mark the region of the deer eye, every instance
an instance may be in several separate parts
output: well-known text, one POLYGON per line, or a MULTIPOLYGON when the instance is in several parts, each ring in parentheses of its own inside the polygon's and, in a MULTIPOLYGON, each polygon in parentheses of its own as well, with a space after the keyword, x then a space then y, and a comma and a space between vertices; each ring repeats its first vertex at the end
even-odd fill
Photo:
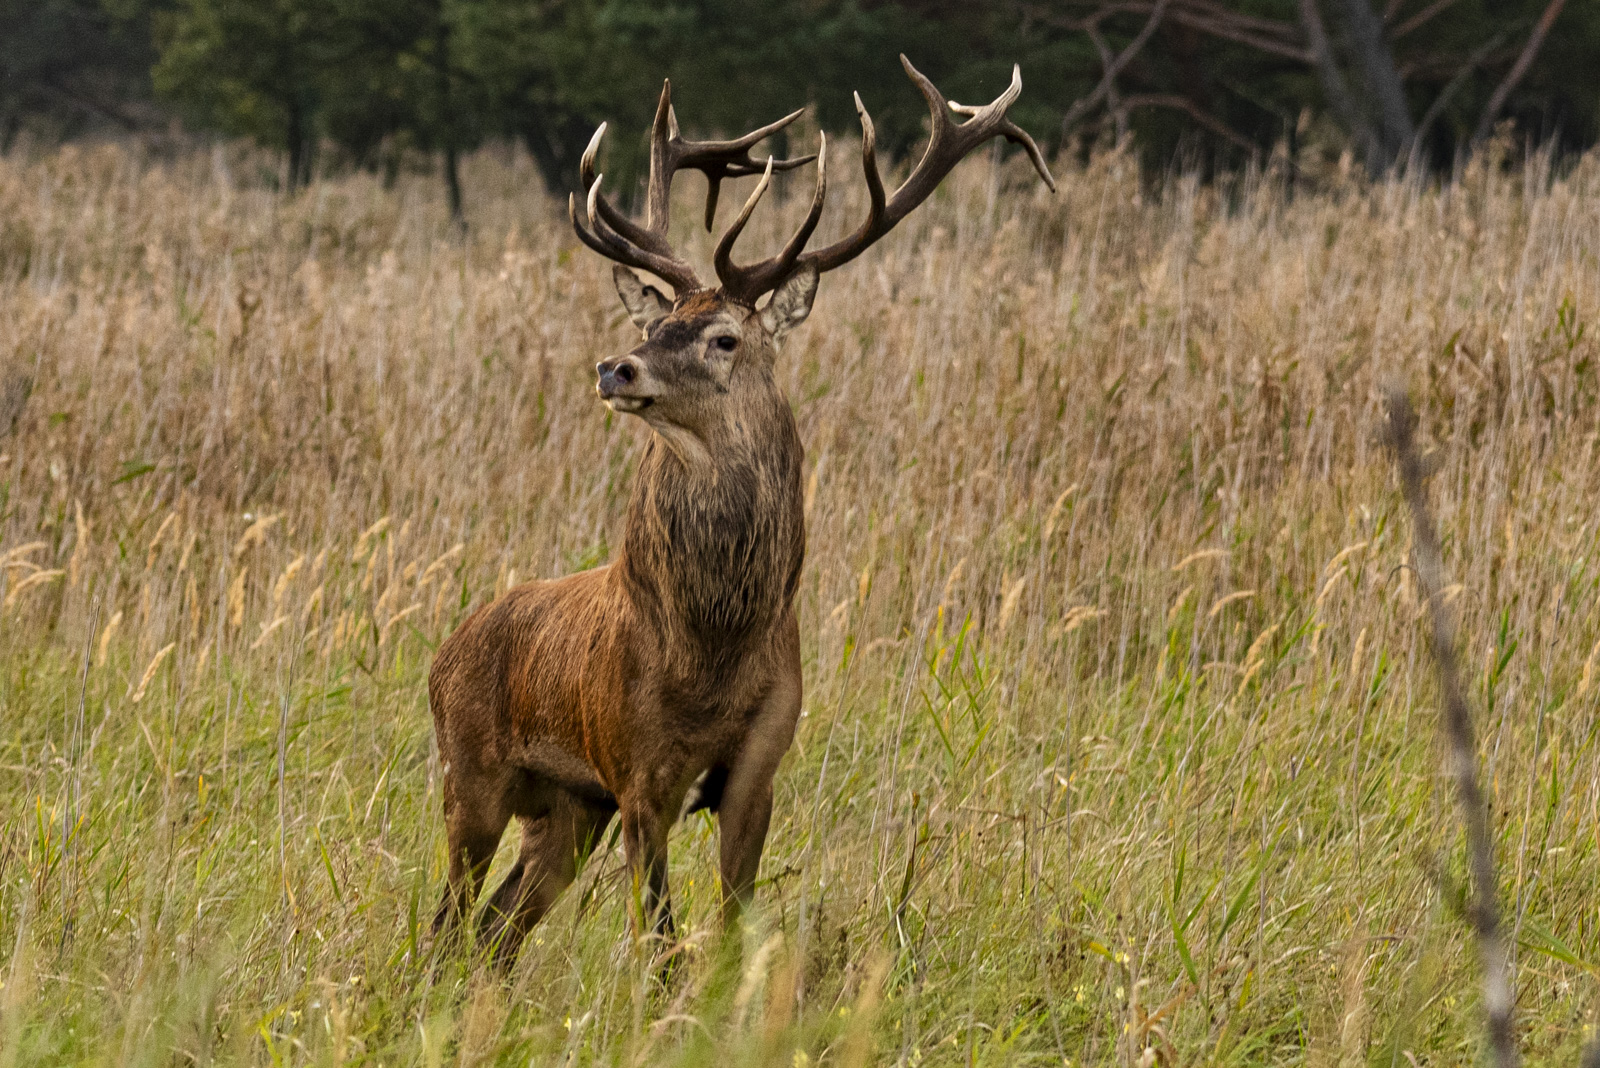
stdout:
POLYGON ((724 335, 713 339, 712 345, 718 349, 727 352, 734 350, 738 344, 738 339, 730 335, 724 335))

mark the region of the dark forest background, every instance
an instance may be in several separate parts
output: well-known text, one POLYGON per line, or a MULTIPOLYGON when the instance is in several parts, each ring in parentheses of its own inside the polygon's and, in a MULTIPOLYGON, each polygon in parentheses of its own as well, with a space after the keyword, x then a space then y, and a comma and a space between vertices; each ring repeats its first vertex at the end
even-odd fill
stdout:
POLYGON ((112 133, 207 133, 248 137, 283 154, 280 181, 292 188, 331 168, 434 168, 460 203, 456 159, 485 142, 510 139, 526 146, 552 192, 575 187, 577 160, 598 121, 612 120, 613 173, 635 167, 662 77, 670 76, 683 124, 701 132, 750 128, 807 103, 829 131, 856 131, 851 90, 859 90, 890 153, 907 150, 924 126, 924 106, 901 72, 896 54, 906 52, 953 100, 984 102, 1004 88, 1013 61, 1022 65, 1026 89, 1012 115, 1052 153, 1130 136, 1147 163, 1227 168, 1279 146, 1350 154, 1375 173, 1398 166, 1442 168, 1499 129, 1516 141, 1582 149, 1600 139, 1600 4, 1592 0, 1043 0, 124 0, 0 0, 0 148, 112 133))

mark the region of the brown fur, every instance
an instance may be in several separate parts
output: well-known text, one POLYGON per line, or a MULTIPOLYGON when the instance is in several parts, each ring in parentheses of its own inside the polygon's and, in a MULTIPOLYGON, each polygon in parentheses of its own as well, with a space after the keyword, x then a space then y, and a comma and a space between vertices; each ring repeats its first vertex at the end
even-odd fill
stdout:
MULTIPOLYGON (((636 875, 643 922, 662 935, 672 930, 666 867, 666 833, 696 781, 705 778, 700 804, 719 811, 724 916, 731 921, 751 894, 770 815, 772 777, 792 738, 801 700, 800 653, 794 601, 803 558, 802 447, 790 407, 773 379, 774 330, 762 315, 711 292, 689 294, 669 315, 634 313, 649 337, 628 356, 602 364, 602 394, 618 410, 637 412, 653 429, 630 500, 621 550, 612 564, 556 580, 523 584, 473 614, 443 645, 430 672, 429 693, 444 774, 443 794, 450 858, 449 883, 434 929, 447 930, 469 910, 509 819, 523 824, 520 858, 484 911, 483 934, 510 961, 527 930, 548 910, 614 814, 620 810, 627 858, 636 875), (635 376, 624 387, 604 373, 624 362, 635 376), (726 354, 714 344, 723 335, 737 337, 738 349, 726 354)), ((797 317, 804 318, 816 281, 812 273, 797 317)))

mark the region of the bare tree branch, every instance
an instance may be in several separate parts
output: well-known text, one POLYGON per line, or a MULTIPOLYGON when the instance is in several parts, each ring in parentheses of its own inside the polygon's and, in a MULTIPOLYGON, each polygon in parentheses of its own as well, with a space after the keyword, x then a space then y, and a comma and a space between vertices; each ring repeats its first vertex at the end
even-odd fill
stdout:
POLYGON ((1457 660, 1454 614, 1444 596, 1443 566, 1437 532, 1423 488, 1423 465, 1415 444, 1416 417, 1405 391, 1391 387, 1387 396, 1389 442, 1395 451, 1402 489, 1412 517, 1415 566, 1428 602, 1432 626, 1431 645, 1445 710, 1440 729, 1447 751, 1467 839, 1473 893, 1470 909, 1484 972, 1484 1002, 1492 1057, 1495 1068, 1516 1068, 1518 1056, 1513 1026, 1514 998, 1510 971, 1498 924, 1497 889, 1489 814, 1478 781, 1478 756, 1470 712, 1462 686, 1457 660))
MULTIPOLYGON (((1165 16, 1171 21, 1197 29, 1212 36, 1238 43, 1309 65, 1312 57, 1301 42, 1301 35, 1294 24, 1232 11, 1211 0, 1176 0, 1165 16)), ((1075 32, 1086 32, 1090 24, 1098 24, 1111 15, 1123 13, 1149 15, 1157 5, 1158 0, 1123 0, 1103 5, 1082 19, 1066 17, 1054 10, 1031 5, 1023 7, 1029 16, 1054 27, 1075 32)))
POLYGON ((1415 169, 1421 148, 1433 123, 1455 95, 1470 79, 1475 71, 1505 40, 1505 33, 1500 33, 1474 51, 1461 68, 1441 90, 1419 122, 1407 155, 1407 170, 1415 169))
POLYGON ((1309 65, 1314 61, 1310 50, 1296 44, 1251 32, 1239 20, 1215 18, 1208 15, 1196 13, 1181 7, 1170 14, 1172 21, 1200 30, 1216 37, 1228 40, 1309 65))
POLYGON ((1455 4, 1458 0, 1434 0, 1434 2, 1400 24, 1390 35, 1390 40, 1395 41, 1421 27, 1438 14, 1455 4))
MULTIPOLYGON (((1115 140, 1119 143, 1125 138, 1128 128, 1127 113, 1123 107, 1114 81, 1108 78, 1104 83, 1106 87, 1105 100, 1107 110, 1112 116, 1114 123, 1115 140)), ((1103 69, 1110 71, 1115 61, 1109 45, 1095 24, 1086 27, 1086 32, 1100 55, 1103 69)))
POLYGON ((1181 14, 1185 9, 1210 15, 1214 18, 1229 21, 1248 31, 1278 36, 1291 41, 1298 41, 1299 35, 1294 23, 1252 15, 1237 11, 1213 0, 1183 0, 1175 14, 1181 14))
POLYGON ((1565 6, 1566 0, 1550 0, 1517 60, 1502 82, 1495 89, 1481 116, 1472 140, 1475 145, 1486 140, 1509 95, 1524 76, 1541 47, 1552 25, 1565 6))
MULTIPOLYGON (((1175 24, 1312 68, 1317 73, 1327 105, 1355 142, 1374 173, 1400 161, 1413 168, 1438 119, 1471 80, 1505 45, 1504 33, 1476 48, 1462 61, 1443 56, 1410 60, 1404 68, 1397 64, 1392 42, 1430 23, 1460 0, 1430 0, 1417 12, 1403 18, 1404 0, 1385 0, 1382 20, 1372 9, 1377 0, 1335 0, 1349 34, 1358 76, 1353 86, 1333 43, 1318 0, 1298 0, 1298 23, 1233 10, 1225 0, 1104 0, 1091 6, 1089 0, 1068 0, 1061 4, 1024 4, 1029 16, 1062 30, 1087 33, 1100 55, 1103 76, 1093 90, 1069 106, 1062 120, 1062 140, 1097 107, 1106 107, 1121 139, 1127 128, 1127 113, 1139 106, 1172 107, 1186 112, 1207 129, 1243 148, 1243 138, 1199 104, 1177 105, 1178 95, 1157 92, 1122 100, 1116 83, 1132 60, 1141 54, 1160 25, 1175 24), (1418 124, 1413 123, 1405 90, 1406 78, 1447 79, 1418 124), (1131 43, 1114 52, 1100 30, 1108 18, 1127 15, 1144 16, 1144 24, 1131 43), (1388 33, 1384 24, 1399 21, 1388 33)), ((1497 88, 1477 127, 1474 144, 1486 137, 1510 95, 1531 66, 1567 0, 1550 0, 1508 75, 1497 88)))
POLYGON ((1189 98, 1179 94, 1145 93, 1125 97, 1121 103, 1122 110, 1129 111, 1143 107, 1160 107, 1179 110, 1187 114, 1198 123, 1252 156, 1257 154, 1258 148, 1254 143, 1202 108, 1189 98))
POLYGON ((1121 53, 1111 59, 1109 48, 1098 32, 1098 21, 1106 11, 1087 21, 1084 28, 1101 52, 1104 71, 1101 82, 1089 95, 1075 102, 1068 110, 1062 121, 1062 137, 1064 142, 1075 122, 1115 92, 1114 80, 1121 71, 1144 46, 1159 25, 1171 0, 1156 0, 1150 15, 1140 32, 1121 53))

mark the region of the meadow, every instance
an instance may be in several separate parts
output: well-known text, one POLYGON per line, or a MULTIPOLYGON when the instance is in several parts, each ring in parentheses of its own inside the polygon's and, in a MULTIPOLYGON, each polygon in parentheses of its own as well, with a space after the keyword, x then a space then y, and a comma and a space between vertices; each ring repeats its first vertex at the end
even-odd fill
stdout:
MULTIPOLYGON (((1282 160, 1208 184, 1182 172, 1142 177, 1126 154, 1058 162, 1054 197, 1017 161, 971 160, 882 244, 823 283, 813 318, 788 341, 778 365, 808 448, 809 554, 801 588, 806 712, 782 772, 755 911, 733 954, 716 925, 715 822, 696 814, 673 832, 673 878, 685 963, 662 989, 628 932, 621 848, 609 838, 506 976, 431 950, 426 927, 442 887, 445 851, 424 678, 435 647, 467 613, 518 582, 598 565, 613 552, 645 428, 608 413, 593 395, 593 363, 633 344, 607 265, 579 246, 526 159, 489 151, 465 161, 471 230, 455 231, 434 178, 331 177, 290 198, 268 187, 257 156, 227 147, 173 157, 102 145, 0 158, 0 1065, 920 1065, 1469 1064, 1481 1054, 1478 965, 1461 913, 1466 858, 1437 734, 1438 706, 1405 513, 1381 433, 1383 385, 1405 383, 1419 407, 1495 829, 1503 915, 1515 957, 1519 1037, 1528 1064, 1573 1064, 1600 1008, 1600 162, 1486 153, 1443 181, 1368 180, 1336 165, 1297 172, 1282 160)), ((805 176, 790 199, 763 206, 741 248, 773 247, 806 206, 805 176)), ((863 215, 865 189, 846 164, 818 239, 829 240, 863 215)), ((707 263, 711 246, 686 209, 683 239, 707 263)))

